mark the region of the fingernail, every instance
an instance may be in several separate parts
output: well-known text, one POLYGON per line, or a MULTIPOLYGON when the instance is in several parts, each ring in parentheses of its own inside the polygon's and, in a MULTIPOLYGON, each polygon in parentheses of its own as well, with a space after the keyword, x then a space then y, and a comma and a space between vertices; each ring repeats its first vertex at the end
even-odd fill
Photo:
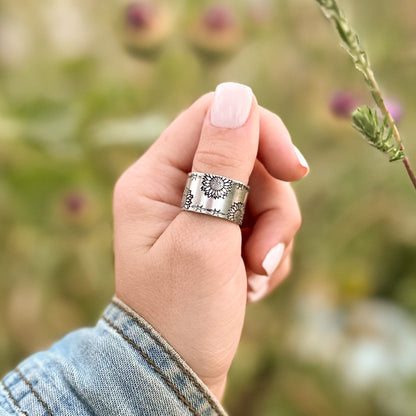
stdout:
POLYGON ((283 243, 279 243, 269 251, 264 260, 262 264, 262 265, 268 276, 271 276, 275 270, 276 270, 280 263, 282 259, 285 248, 285 246, 283 243))
POLYGON ((309 166, 305 158, 300 151, 295 145, 294 148, 294 149, 297 156, 298 160, 301 165, 301 166, 305 167, 308 171, 309 173, 309 166))
POLYGON ((257 291, 261 290, 264 286, 268 286, 268 283, 270 279, 269 276, 264 275, 252 274, 248 277, 248 283, 250 287, 253 291, 257 291))
POLYGON ((232 82, 228 82, 217 85, 211 111, 211 122, 214 126, 224 128, 237 128, 243 126, 247 120, 250 113, 253 96, 252 90, 247 86, 232 82))
POLYGON ((249 302, 255 302, 263 298, 266 294, 268 290, 270 277, 262 275, 252 274, 248 279, 248 283, 250 287, 247 296, 249 302))

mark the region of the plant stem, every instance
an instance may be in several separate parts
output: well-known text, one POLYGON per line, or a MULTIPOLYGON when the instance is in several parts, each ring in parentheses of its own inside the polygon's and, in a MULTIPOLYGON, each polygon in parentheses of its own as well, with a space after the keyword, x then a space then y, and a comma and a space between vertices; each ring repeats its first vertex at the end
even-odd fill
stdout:
POLYGON ((410 165, 409 161, 407 157, 406 156, 403 160, 403 163, 405 167, 409 177, 415 189, 416 189, 416 178, 415 174, 410 165))
MULTIPOLYGON (((399 144, 402 151, 405 151, 405 149, 401 139, 399 131, 394 120, 392 116, 386 107, 380 89, 376 80, 373 72, 371 68, 367 67, 365 72, 365 76, 367 81, 370 85, 371 93, 374 100, 376 104, 382 113, 383 117, 387 117, 388 124, 393 130, 393 135, 398 144, 399 144)), ((406 155, 402 161, 404 165, 408 175, 412 183, 414 188, 416 189, 416 177, 414 172, 406 155)))
MULTIPOLYGON (((375 78, 374 72, 371 68, 367 54, 361 46, 358 35, 350 25, 343 12, 339 7, 336 0, 316 0, 320 5, 323 12, 328 19, 333 21, 342 40, 343 45, 352 58, 356 67, 364 76, 366 82, 369 87, 372 96, 383 117, 387 120, 388 125, 392 128, 394 138, 399 145, 401 150, 405 152, 399 132, 395 122, 392 116, 386 107, 378 84, 375 78)), ((402 160, 408 175, 416 191, 416 176, 406 155, 402 160)))

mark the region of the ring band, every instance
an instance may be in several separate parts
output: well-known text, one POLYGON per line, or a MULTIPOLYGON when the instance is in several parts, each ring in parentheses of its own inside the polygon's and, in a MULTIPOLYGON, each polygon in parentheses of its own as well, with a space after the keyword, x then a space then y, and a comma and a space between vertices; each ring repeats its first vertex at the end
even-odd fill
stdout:
POLYGON ((243 221, 244 213, 249 187, 243 183, 221 176, 210 174, 195 172, 190 172, 188 176, 181 204, 181 208, 185 210, 213 216, 225 219, 241 225, 243 221))

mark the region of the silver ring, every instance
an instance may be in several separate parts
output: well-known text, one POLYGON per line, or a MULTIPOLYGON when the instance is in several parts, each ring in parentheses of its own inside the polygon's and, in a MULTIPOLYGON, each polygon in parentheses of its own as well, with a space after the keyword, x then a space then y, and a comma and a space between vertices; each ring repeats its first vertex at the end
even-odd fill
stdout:
POLYGON ((225 219, 236 223, 242 225, 249 187, 243 183, 221 176, 210 174, 195 172, 190 172, 188 176, 181 204, 181 208, 185 210, 213 216, 225 219))

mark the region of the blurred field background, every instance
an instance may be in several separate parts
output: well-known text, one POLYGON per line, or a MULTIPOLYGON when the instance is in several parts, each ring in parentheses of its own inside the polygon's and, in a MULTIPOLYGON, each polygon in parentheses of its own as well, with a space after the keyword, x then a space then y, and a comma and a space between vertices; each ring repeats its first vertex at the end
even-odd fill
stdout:
MULTIPOLYGON (((175 1, 130 8, 126 20, 127 1, 69 0, 0 0, 0 374, 6 373, 26 355, 45 347, 72 329, 94 323, 113 294, 111 196, 114 183, 123 170, 137 158, 181 110, 220 82, 232 80, 251 85, 260 103, 280 115, 311 166, 310 176, 295 185, 305 221, 298 236, 292 277, 263 303, 248 306, 246 329, 229 380, 225 404, 231 415, 330 416, 415 416, 416 410, 416 195, 400 162, 390 164, 385 156, 370 148, 349 125, 348 114, 355 102, 371 102, 361 79, 314 0, 175 1)), ((398 123, 411 160, 416 167, 416 6, 413 0, 339 0, 363 39, 384 92, 403 116, 398 123)))

